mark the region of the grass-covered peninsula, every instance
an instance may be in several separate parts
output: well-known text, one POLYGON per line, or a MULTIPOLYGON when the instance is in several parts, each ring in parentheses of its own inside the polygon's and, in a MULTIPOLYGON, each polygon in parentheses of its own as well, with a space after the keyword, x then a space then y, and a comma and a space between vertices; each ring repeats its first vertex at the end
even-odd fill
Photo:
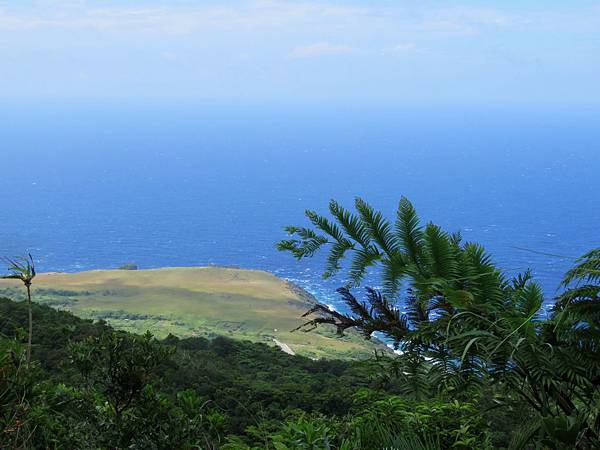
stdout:
MULTIPOLYGON (((115 328, 136 333, 150 332, 161 339, 171 334, 180 337, 210 337, 223 336, 280 346, 284 351, 309 357, 358 358, 372 355, 374 349, 385 349, 384 345, 363 340, 357 333, 346 333, 343 337, 337 336, 334 328, 325 326, 308 332, 290 332, 306 321, 300 316, 314 304, 314 299, 305 291, 267 272, 218 267, 182 267, 145 270, 100 270, 77 273, 45 273, 37 275, 32 297, 39 303, 68 311, 82 318, 103 319, 115 328)), ((21 300, 25 294, 17 280, 0 280, 0 295, 21 300)))

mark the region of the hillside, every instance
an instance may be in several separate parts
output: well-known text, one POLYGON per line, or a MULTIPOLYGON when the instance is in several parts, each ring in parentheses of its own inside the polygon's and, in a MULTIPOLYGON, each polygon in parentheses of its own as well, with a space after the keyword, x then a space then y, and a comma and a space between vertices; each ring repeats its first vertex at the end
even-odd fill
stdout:
MULTIPOLYGON (((253 425, 258 418, 280 421, 297 409, 335 415, 346 414, 352 406, 352 394, 359 388, 369 384, 365 363, 353 361, 315 361, 302 357, 292 357, 272 347, 220 337, 214 339, 196 338, 179 339, 171 337, 163 341, 155 341, 155 346, 162 347, 164 343, 177 349, 154 370, 162 393, 173 402, 166 416, 160 418, 164 427, 167 422, 172 424, 177 413, 176 403, 185 391, 187 396, 191 391, 201 399, 193 411, 206 417, 217 413, 220 434, 243 434, 246 427, 253 425)), ((55 389, 49 384, 59 383, 58 394, 61 399, 82 386, 82 381, 70 357, 73 351, 71 346, 113 332, 108 325, 82 320, 68 313, 35 304, 33 310, 35 321, 33 345, 33 358, 36 363, 35 381, 48 383, 33 394, 30 403, 39 407, 48 400, 40 392, 55 389), (69 389, 59 387, 62 383, 68 385, 69 389)), ((104 412, 102 408, 83 409, 80 396, 76 401, 47 405, 54 410, 50 413, 64 433, 49 437, 54 440, 52 448, 113 448, 109 446, 95 447, 88 440, 98 439, 102 426, 92 430, 92 435, 86 436, 85 447, 69 443, 84 427, 95 422, 95 414, 104 412)), ((18 337, 27 325, 27 308, 23 302, 14 302, 0 297, 0 406, 5 407, 7 393, 2 387, 13 367, 9 349, 15 348, 11 340, 18 337)), ((54 434, 45 422, 38 435, 54 434)), ((156 414, 161 408, 152 402, 149 414, 156 414)), ((33 415, 25 417, 31 426, 38 417, 33 415)), ((123 332, 121 336, 129 341, 137 337, 123 332)), ((0 433, 2 428, 4 410, 0 407, 0 433)), ((164 446, 134 447, 139 448, 176 448, 164 446)), ((185 433, 180 429, 175 433, 180 439, 185 433)), ((50 448, 47 442, 34 448, 50 448)), ((5 442, 0 437, 0 449, 4 449, 5 442)), ((21 387, 14 379, 13 390, 21 387)), ((204 422, 201 428, 206 432, 209 428, 204 422)))
MULTIPOLYGON (((349 333, 343 337, 337 336, 332 328, 324 327, 308 332, 289 332, 302 324, 301 316, 313 301, 310 295, 286 281, 266 272, 216 267, 170 268, 147 270, 104 270, 75 273, 40 273, 35 280, 33 294, 36 302, 71 312, 81 318, 104 319, 115 328, 138 333, 149 331, 161 339, 171 334, 181 337, 213 337, 221 335, 233 338, 277 345, 284 351, 310 357, 347 358, 364 357, 372 354, 375 348, 383 349, 383 345, 364 341, 357 333, 349 333)), ((24 293, 20 285, 13 280, 0 280, 0 296, 23 300, 24 293)))
MULTIPOLYGON (((432 398, 421 403, 397 395, 403 384, 396 380, 380 376, 381 362, 369 361, 312 360, 300 356, 292 357, 273 347, 221 337, 177 339, 173 337, 160 341, 120 331, 115 332, 105 323, 79 319, 69 313, 40 305, 33 304, 34 329, 31 367, 24 364, 23 332, 27 325, 27 304, 0 299, 0 448, 90 450, 101 448, 239 450, 321 448, 352 450, 382 448, 415 449, 451 447, 419 446, 417 441, 403 438, 412 434, 417 422, 425 436, 441 436, 451 443, 461 438, 484 443, 474 448, 490 449, 485 444, 486 421, 475 417, 475 404, 457 400, 456 394, 448 404, 432 398)), ((494 420, 494 425, 503 436, 505 420, 494 420)))

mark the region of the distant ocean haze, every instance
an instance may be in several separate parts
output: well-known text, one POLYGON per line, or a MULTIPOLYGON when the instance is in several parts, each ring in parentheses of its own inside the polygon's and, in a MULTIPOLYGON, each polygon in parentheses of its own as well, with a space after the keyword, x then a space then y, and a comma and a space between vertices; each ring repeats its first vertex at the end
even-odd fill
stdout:
MULTIPOLYGON (((115 267, 131 262, 143 268, 216 264, 267 270, 297 283, 326 303, 340 307, 335 291, 344 281, 344 272, 334 279, 323 280, 324 255, 300 262, 275 250, 274 243, 285 236, 284 225, 307 223, 302 213, 307 208, 325 212, 331 197, 351 208, 355 195, 365 199, 392 219, 402 194, 414 203, 424 223, 431 220, 451 231, 461 231, 465 240, 481 242, 509 274, 531 268, 550 301, 573 258, 598 245, 600 216, 600 143, 599 111, 566 108, 512 111, 508 108, 455 109, 404 111, 400 108, 340 109, 314 108, 211 109, 206 107, 134 108, 75 106, 1 112, 0 187, 4 197, 0 211, 0 253, 10 255, 32 251, 42 271, 74 271, 115 267)), ((365 284, 377 286, 380 280, 372 275, 365 284)))

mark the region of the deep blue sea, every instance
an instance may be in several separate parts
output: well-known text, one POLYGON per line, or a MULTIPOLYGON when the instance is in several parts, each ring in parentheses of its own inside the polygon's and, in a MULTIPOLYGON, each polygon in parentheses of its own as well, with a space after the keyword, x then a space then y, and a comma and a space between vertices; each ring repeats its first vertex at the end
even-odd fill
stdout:
POLYGON ((137 263, 141 268, 218 264, 263 269, 296 281, 324 302, 337 305, 335 290, 345 278, 322 281, 323 257, 299 262, 275 250, 274 243, 285 236, 284 225, 305 223, 303 212, 307 207, 324 213, 331 197, 350 207, 355 196, 360 196, 393 218, 399 198, 404 194, 415 204, 423 220, 437 223, 452 231, 461 230, 465 239, 483 244, 501 267, 512 273, 531 268, 551 300, 564 271, 572 264, 572 258, 600 244, 600 108, 568 107, 423 108, 405 107, 217 107, 207 105, 20 105, 0 110, 0 254, 14 255, 32 252, 41 271, 78 271, 137 263))

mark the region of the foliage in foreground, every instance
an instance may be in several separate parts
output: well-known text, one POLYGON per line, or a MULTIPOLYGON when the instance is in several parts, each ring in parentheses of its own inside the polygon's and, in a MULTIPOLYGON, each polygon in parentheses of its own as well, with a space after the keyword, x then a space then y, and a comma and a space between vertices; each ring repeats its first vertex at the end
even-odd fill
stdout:
POLYGON ((7 258, 9 274, 1 277, 1 279, 12 279, 21 281, 26 289, 28 305, 28 337, 26 358, 28 364, 31 359, 32 338, 33 332, 33 320, 31 306, 32 301, 31 290, 32 282, 36 275, 36 271, 33 259, 30 253, 27 257, 20 257, 12 259, 7 258))
POLYGON ((325 247, 329 248, 325 278, 341 270, 344 259, 350 259, 348 274, 351 282, 338 290, 352 313, 344 314, 330 310, 326 305, 316 305, 306 314, 319 313, 304 326, 314 327, 324 323, 335 325, 340 333, 351 328, 358 329, 368 340, 376 331, 391 340, 403 353, 391 363, 387 372, 403 380, 406 393, 421 398, 451 392, 458 393, 493 385, 497 404, 508 407, 517 401, 526 404, 532 416, 522 429, 514 433, 513 448, 522 448, 532 441, 550 448, 597 448, 600 439, 600 248, 583 256, 562 282, 565 289, 548 315, 543 309, 542 291, 528 272, 509 278, 493 264, 491 258, 480 245, 463 242, 460 235, 448 233, 432 223, 422 226, 412 204, 404 197, 400 202, 395 221, 391 222, 361 199, 356 200, 356 213, 348 211, 332 200, 329 209, 331 219, 311 211, 305 212, 313 227, 287 227, 292 238, 278 243, 279 250, 289 251, 298 259, 310 257, 325 247), (365 301, 356 298, 350 289, 359 285, 369 270, 381 273, 383 292, 367 288, 365 301))
POLYGON ((159 342, 148 336, 138 336, 113 330, 104 323, 93 323, 45 306, 33 305, 36 328, 33 344, 33 362, 28 366, 25 361, 25 347, 18 342, 26 338, 27 303, 0 299, 0 448, 59 448, 63 449, 110 448, 227 448, 231 449, 298 448, 379 448, 402 439, 412 442, 423 438, 425 433, 461 449, 461 442, 488 442, 490 437, 488 419, 476 414, 478 406, 474 401, 453 402, 446 399, 415 400, 399 394, 399 387, 393 383, 380 383, 378 366, 366 362, 316 361, 287 355, 272 347, 220 338, 209 340, 198 338, 181 340, 174 337, 159 342))

